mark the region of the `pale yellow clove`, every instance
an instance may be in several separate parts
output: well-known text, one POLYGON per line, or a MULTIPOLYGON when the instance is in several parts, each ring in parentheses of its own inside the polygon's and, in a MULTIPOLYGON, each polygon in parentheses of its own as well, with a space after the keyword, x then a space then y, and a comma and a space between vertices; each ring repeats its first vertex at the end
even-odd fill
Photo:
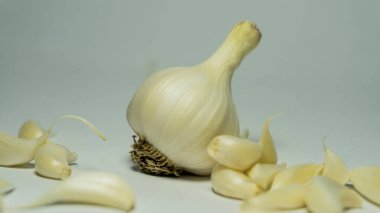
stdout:
POLYGON ((36 139, 40 137, 44 134, 45 131, 42 128, 36 121, 32 120, 28 120, 23 123, 19 130, 18 135, 19 138, 27 139, 31 140, 36 139))
POLYGON ((58 144, 48 143, 39 148, 36 153, 35 158, 35 169, 36 173, 42 176, 55 179, 65 179, 71 175, 71 168, 69 164, 74 163, 77 157, 76 152, 70 152, 67 148, 63 146, 58 144))
POLYGON ((207 151, 209 155, 219 163, 235 170, 244 171, 251 167, 251 166, 261 158, 262 149, 260 145, 251 141, 237 137, 228 135, 222 135, 214 138, 207 147, 207 151))
POLYGON ((349 175, 349 179, 350 181, 353 185, 355 189, 365 197, 374 203, 378 205, 380 205, 380 167, 376 166, 365 166, 357 168, 356 168, 350 171, 349 175))
POLYGON ((121 177, 112 173, 96 171, 88 171, 86 172, 82 172, 58 184, 39 199, 30 205, 22 207, 20 208, 35 208, 53 204, 78 203, 83 204, 105 206, 120 209, 128 212, 135 207, 135 197, 134 193, 125 180, 121 177))
POLYGON ((324 169, 323 167, 322 175, 330 178, 338 183, 343 184, 343 185, 347 183, 349 178, 349 171, 344 161, 338 156, 329 149, 326 147, 324 147, 324 169))
POLYGON ((321 176, 314 176, 311 180, 306 186, 305 200, 308 209, 313 213, 342 213, 347 208, 360 208, 362 205, 362 198, 353 190, 334 181, 327 177, 321 176))
POLYGON ((15 186, 6 180, 0 178, 0 195, 5 194, 15 189, 15 186))
POLYGON ((278 173, 286 168, 286 163, 278 164, 267 164, 257 163, 250 169, 245 173, 250 177, 250 179, 258 185, 262 190, 266 190, 269 189, 275 177, 278 173))
POLYGON ((21 165, 29 162, 34 159, 34 155, 38 148, 45 144, 47 141, 48 135, 49 133, 47 132, 39 138, 32 140, 22 139, 8 134, 0 131, 0 166, 12 166, 21 165))
POLYGON ((323 167, 323 165, 317 164, 301 164, 289 167, 288 167, 283 170, 276 175, 273 181, 271 189, 276 189, 289 184, 296 183, 304 184, 306 183, 313 177, 321 174, 323 167))
POLYGON ((275 116, 271 116, 264 122, 262 133, 260 138, 259 143, 262 147, 263 151, 262 152, 262 156, 259 162, 261 163, 270 164, 276 164, 277 162, 277 152, 275 147, 273 141, 269 128, 270 123, 275 116))
POLYGON ((305 198, 305 188, 303 184, 299 184, 295 183, 296 184, 290 184, 277 189, 265 192, 254 197, 250 197, 244 200, 241 206, 241 209, 249 210, 250 209, 265 209, 280 210, 284 210, 297 209, 305 206, 304 196, 305 198))
POLYGON ((226 197, 234 198, 239 199, 243 199, 250 196, 254 196, 260 192, 259 187, 244 174, 240 171, 234 170, 220 164, 216 164, 212 171, 211 176, 211 182, 213 190, 217 193, 226 197))

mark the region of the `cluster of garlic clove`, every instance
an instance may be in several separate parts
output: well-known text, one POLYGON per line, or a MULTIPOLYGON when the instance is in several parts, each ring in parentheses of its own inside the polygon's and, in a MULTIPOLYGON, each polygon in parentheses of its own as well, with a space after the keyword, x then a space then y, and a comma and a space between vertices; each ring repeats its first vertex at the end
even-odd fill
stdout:
POLYGON ((32 120, 29 120, 23 123, 20 128, 18 133, 18 137, 13 136, 3 132, 0 132, 0 166, 15 166, 22 165, 34 160, 35 168, 36 173, 47 178, 58 179, 64 179, 71 175, 71 169, 70 164, 74 163, 77 157, 75 152, 72 152, 62 145, 52 143, 49 139, 53 126, 59 121, 63 119, 75 119, 80 121, 83 123, 100 137, 104 140, 107 140, 104 136, 92 123, 81 117, 73 115, 65 115, 55 120, 48 130, 44 130, 38 123, 32 120))
POLYGON ((242 213, 269 213, 280 212, 288 210, 295 210, 308 211, 314 213, 340 213, 352 208, 361 208, 363 200, 360 194, 372 202, 380 204, 380 167, 360 167, 350 171, 343 160, 324 145, 324 160, 323 164, 309 163, 287 166, 286 163, 277 164, 277 153, 269 129, 270 118, 265 123, 259 143, 250 141, 246 138, 227 136, 219 136, 210 142, 207 153, 218 162, 211 173, 211 182, 213 191, 223 196, 243 200, 240 211, 242 213), (356 191, 345 185, 351 182, 356 191))
POLYGON ((209 175, 215 164, 214 160, 207 154, 206 149, 210 141, 218 135, 226 135, 239 136, 239 122, 231 94, 231 79, 234 71, 249 52, 257 46, 262 35, 253 22, 243 21, 235 26, 218 50, 204 62, 191 67, 176 67, 157 72, 152 75, 141 85, 128 105, 127 114, 127 119, 138 139, 133 146, 131 153, 132 160, 144 172, 157 175, 179 175, 182 170, 199 175, 209 175))

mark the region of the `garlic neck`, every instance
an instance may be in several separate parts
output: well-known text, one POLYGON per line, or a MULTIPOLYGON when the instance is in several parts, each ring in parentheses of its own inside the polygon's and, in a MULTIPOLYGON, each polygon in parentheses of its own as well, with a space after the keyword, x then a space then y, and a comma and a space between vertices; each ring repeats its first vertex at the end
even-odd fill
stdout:
POLYGON ((233 71, 239 66, 241 62, 247 54, 251 52, 258 44, 261 38, 261 34, 254 23, 247 21, 243 21, 236 25, 232 30, 226 39, 213 55, 203 63, 214 68, 215 72, 226 74, 227 71, 232 77, 233 71))

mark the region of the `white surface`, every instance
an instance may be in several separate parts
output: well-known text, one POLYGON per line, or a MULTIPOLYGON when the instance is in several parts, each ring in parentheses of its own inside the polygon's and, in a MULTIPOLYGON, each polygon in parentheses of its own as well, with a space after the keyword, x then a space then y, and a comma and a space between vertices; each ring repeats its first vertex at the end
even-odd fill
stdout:
MULTIPOLYGON (((0 1, 0 130, 15 134, 23 121, 33 118, 46 127, 57 116, 70 113, 83 116, 96 124, 109 138, 108 144, 102 142, 76 121, 66 121, 55 127, 56 137, 52 139, 78 152, 79 160, 73 171, 89 169, 112 171, 125 177, 136 192, 137 202, 135 213, 162 212, 237 212, 240 202, 220 197, 211 192, 209 178, 199 177, 164 178, 145 175, 133 170, 128 154, 132 140, 132 132, 125 119, 125 109, 136 88, 149 74, 152 64, 159 68, 199 63, 215 50, 235 23, 246 19, 255 21, 263 33, 262 42, 254 52, 247 57, 235 74, 232 87, 242 127, 250 129, 254 138, 259 136, 264 118, 281 111, 285 115, 274 120, 271 129, 278 149, 280 161, 286 161, 289 165, 304 162, 323 162, 322 139, 327 136, 326 144, 344 159, 351 168, 363 165, 379 165, 380 129, 379 67, 380 43, 380 2, 375 0, 361 1, 235 1, 223 2, 185 1, 10 1, 0 1)), ((4 198, 5 206, 21 205, 32 201, 58 182, 36 176, 32 168, 0 168, 0 176, 9 180, 17 186, 16 190, 4 198)), ((34 210, 29 212, 115 212, 111 209, 81 206, 52 206, 34 210)), ((380 211, 371 204, 366 203, 364 209, 349 211, 371 213, 380 211)))

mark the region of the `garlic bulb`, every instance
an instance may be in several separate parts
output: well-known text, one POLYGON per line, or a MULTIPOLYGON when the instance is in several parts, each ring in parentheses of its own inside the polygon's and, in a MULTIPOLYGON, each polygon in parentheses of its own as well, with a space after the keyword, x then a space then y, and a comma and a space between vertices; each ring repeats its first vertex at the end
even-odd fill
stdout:
POLYGON ((207 145, 213 138, 219 135, 226 135, 239 136, 239 121, 231 95, 231 79, 234 71, 239 65, 244 57, 260 42, 261 34, 255 24, 245 20, 235 26, 219 49, 206 61, 192 67, 179 67, 171 68, 155 73, 142 84, 133 97, 127 109, 127 120, 138 137, 131 152, 132 160, 139 165, 140 169, 144 172, 159 175, 178 175, 183 170, 200 175, 210 175, 215 162, 206 152, 207 145))

